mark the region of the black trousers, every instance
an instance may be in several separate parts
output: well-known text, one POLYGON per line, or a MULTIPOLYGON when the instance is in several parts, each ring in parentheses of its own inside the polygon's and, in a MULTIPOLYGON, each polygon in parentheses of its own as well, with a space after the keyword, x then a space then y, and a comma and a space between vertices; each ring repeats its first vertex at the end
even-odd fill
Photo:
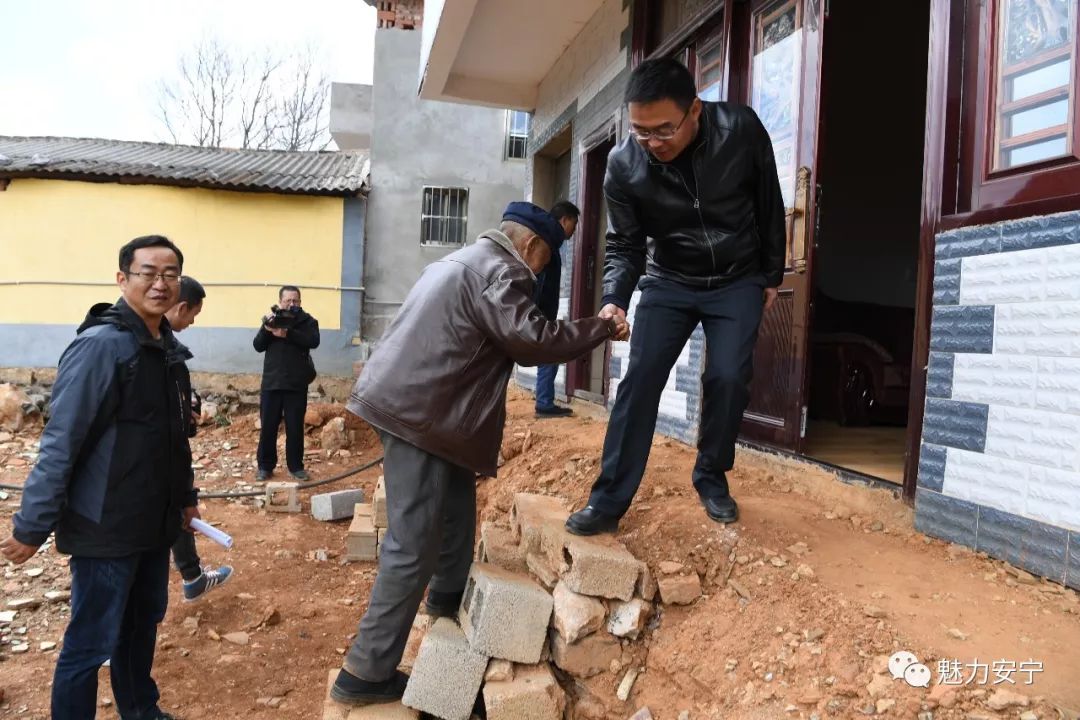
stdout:
POLYGON ((261 429, 257 455, 257 463, 260 470, 273 471, 278 463, 277 448, 277 436, 283 418, 286 430, 286 458, 288 470, 294 472, 304 469, 304 417, 306 413, 307 401, 307 391, 265 390, 261 392, 261 429))
POLYGON ((172 554, 173 560, 184 581, 191 581, 196 579, 202 574, 201 562, 196 547, 194 534, 182 530, 172 547, 172 554))
POLYGON ((701 377, 701 405, 697 460, 693 473, 693 485, 702 498, 724 497, 729 492, 725 473, 733 467, 736 441, 744 410, 748 405, 753 353, 762 314, 764 279, 754 275, 719 289, 705 290, 651 277, 641 280, 641 295, 635 310, 628 369, 619 384, 604 443, 600 475, 592 489, 589 504, 605 514, 620 516, 627 511, 644 475, 651 447, 661 396, 672 369, 698 323, 704 328, 706 357, 701 377))

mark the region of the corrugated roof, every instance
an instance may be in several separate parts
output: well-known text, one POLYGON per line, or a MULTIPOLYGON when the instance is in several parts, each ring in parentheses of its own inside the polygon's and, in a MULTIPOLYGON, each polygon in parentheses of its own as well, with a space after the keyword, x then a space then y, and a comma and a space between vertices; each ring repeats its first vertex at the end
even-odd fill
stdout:
POLYGON ((292 151, 213 148, 126 141, 56 137, 22 137, 0 136, 0 177, 51 177, 105 181, 137 181, 149 184, 179 185, 247 191, 263 191, 296 194, 353 195, 367 192, 369 165, 367 151, 292 151))

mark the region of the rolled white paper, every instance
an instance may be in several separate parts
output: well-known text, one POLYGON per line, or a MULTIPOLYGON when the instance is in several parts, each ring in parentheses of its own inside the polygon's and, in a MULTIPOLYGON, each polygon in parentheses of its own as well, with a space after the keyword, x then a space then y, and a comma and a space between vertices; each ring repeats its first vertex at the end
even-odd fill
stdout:
POLYGON ((191 528, 203 534, 210 539, 228 549, 232 548, 233 542, 231 536, 207 523, 200 519, 196 518, 191 520, 190 525, 191 528))

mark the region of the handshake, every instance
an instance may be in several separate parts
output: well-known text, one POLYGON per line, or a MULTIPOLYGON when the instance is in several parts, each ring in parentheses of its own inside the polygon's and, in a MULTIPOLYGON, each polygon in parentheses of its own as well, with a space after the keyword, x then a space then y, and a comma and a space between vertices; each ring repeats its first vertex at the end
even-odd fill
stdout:
POLYGON ((630 337, 630 326, 624 310, 613 304, 608 304, 603 307, 598 314, 599 318, 615 320, 616 326, 616 330, 613 339, 617 341, 627 341, 630 337))

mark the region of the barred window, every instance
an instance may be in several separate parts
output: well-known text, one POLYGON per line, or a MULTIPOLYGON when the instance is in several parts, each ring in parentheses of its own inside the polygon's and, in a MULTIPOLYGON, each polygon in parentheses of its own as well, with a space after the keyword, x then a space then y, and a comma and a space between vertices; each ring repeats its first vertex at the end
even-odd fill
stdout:
POLYGON ((464 246, 466 239, 466 230, 468 211, 468 188, 425 186, 423 190, 421 220, 421 241, 422 245, 447 246, 464 246))
POLYGON ((507 133, 505 151, 506 159, 525 159, 527 155, 527 140, 529 132, 530 118, 529 114, 525 112, 512 110, 507 112, 507 133))

